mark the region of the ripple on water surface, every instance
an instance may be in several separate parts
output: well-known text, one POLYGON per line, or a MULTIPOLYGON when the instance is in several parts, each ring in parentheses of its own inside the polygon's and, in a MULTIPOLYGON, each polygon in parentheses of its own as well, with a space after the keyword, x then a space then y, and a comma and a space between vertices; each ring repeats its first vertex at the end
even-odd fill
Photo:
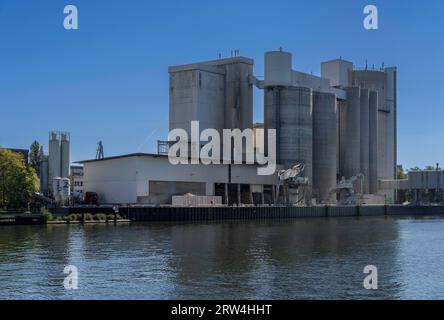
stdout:
POLYGON ((304 299, 373 299, 439 299, 444 297, 444 282, 441 271, 444 266, 444 217, 432 218, 375 218, 306 219, 190 224, 170 224, 90 225, 6 226, 0 228, 0 299, 304 299), (364 265, 377 265, 379 290, 370 291, 363 288, 364 265), (75 265, 79 271, 78 290, 65 290, 63 284, 64 277, 63 270, 66 265, 75 265))

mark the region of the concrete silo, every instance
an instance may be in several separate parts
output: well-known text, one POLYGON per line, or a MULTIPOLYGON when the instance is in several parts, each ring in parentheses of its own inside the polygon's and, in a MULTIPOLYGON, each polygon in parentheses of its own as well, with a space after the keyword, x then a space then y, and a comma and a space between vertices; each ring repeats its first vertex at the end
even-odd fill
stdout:
POLYGON ((264 85, 269 87, 282 86, 292 86, 292 54, 288 52, 280 51, 271 51, 265 53, 264 60, 265 76, 264 81, 264 85))
POLYGON ((387 116, 387 136, 389 139, 387 146, 386 146, 388 154, 387 161, 387 167, 389 168, 391 164, 392 168, 387 173, 387 175, 391 175, 394 179, 396 178, 397 162, 397 67, 390 67, 383 69, 387 76, 386 93, 385 101, 386 109, 389 112, 387 116))
POLYGON ((49 144, 48 167, 48 179, 47 184, 49 187, 52 194, 55 195, 56 190, 54 190, 55 180, 62 178, 69 178, 70 154, 70 138, 68 133, 64 133, 53 131, 50 133, 49 144))
POLYGON ((276 51, 266 52, 264 58, 264 66, 265 70, 264 79, 264 123, 265 129, 276 129, 277 135, 276 142, 277 162, 288 168, 298 163, 303 163, 305 166, 304 174, 312 184, 312 160, 313 152, 312 145, 313 141, 312 114, 312 89, 294 85, 293 81, 292 58, 291 53, 280 50, 276 51))
POLYGON ((60 144, 61 148, 61 173, 60 177, 65 178, 69 178, 70 158, 70 139, 69 134, 65 133, 61 133, 61 140, 60 144))
POLYGON ((298 163, 303 163, 305 166, 304 175, 309 178, 310 184, 312 181, 312 90, 308 88, 294 87, 276 87, 271 89, 266 89, 265 94, 265 125, 266 129, 276 129, 277 133, 276 150, 277 148, 277 162, 288 168, 298 163))
POLYGON ((170 92, 169 97, 170 112, 169 117, 169 126, 170 130, 178 128, 185 129, 190 136, 191 129, 190 122, 200 120, 200 131, 209 128, 215 128, 221 135, 223 129, 240 129, 253 128, 253 85, 251 81, 254 61, 248 58, 237 56, 224 59, 206 61, 183 65, 169 67, 170 92))
POLYGON ((335 201, 334 196, 331 192, 336 187, 337 155, 337 137, 338 139, 336 96, 330 93, 313 92, 313 111, 312 115, 313 121, 313 194, 317 199, 317 203, 331 203, 335 201))
POLYGON ((237 128, 242 130, 249 128, 251 129, 253 124, 253 89, 252 84, 249 83, 249 77, 253 75, 253 62, 239 58, 230 63, 227 61, 222 65, 217 65, 225 68, 225 91, 224 124, 224 128, 237 128))
POLYGON ((61 176, 61 151, 60 134, 54 131, 50 133, 49 146, 49 157, 48 161, 49 173, 49 185, 52 186, 52 182, 54 178, 61 176))
POLYGON ((375 91, 370 91, 369 94, 369 180, 369 193, 376 194, 378 190, 378 93, 375 91))
POLYGON ((346 87, 347 97, 347 102, 340 110, 340 174, 348 179, 359 174, 361 170, 360 165, 360 88, 358 87, 346 87))
POLYGON ((360 89, 360 119, 361 117, 360 126, 360 164, 361 172, 364 177, 361 193, 369 193, 370 166, 370 160, 369 156, 370 146, 370 135, 369 128, 370 124, 369 115, 369 89, 360 89))

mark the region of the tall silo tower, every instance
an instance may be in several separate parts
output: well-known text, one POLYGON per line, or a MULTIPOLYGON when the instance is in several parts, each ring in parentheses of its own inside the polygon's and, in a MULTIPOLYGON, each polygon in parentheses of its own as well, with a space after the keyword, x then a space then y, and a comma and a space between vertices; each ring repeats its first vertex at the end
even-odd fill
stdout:
POLYGON ((277 140, 276 142, 277 162, 287 168, 299 163, 305 164, 304 174, 309 180, 311 185, 312 177, 313 129, 312 124, 313 90, 309 88, 294 86, 292 84, 292 58, 291 53, 280 51, 265 52, 264 106, 264 121, 265 129, 276 129, 277 140))
POLYGON ((346 107, 340 110, 340 174, 347 179, 349 179, 361 173, 361 153, 360 149, 361 143, 361 117, 360 108, 361 110, 360 101, 360 87, 346 87, 347 97, 346 107))
POLYGON ((49 139, 49 156, 48 163, 49 171, 48 184, 51 189, 53 179, 61 176, 61 151, 60 134, 55 131, 51 131, 49 139))
POLYGON ((54 180, 62 178, 69 178, 70 152, 70 137, 69 133, 55 131, 51 131, 49 138, 49 145, 48 168, 48 180, 47 184, 49 188, 54 196, 54 180))
POLYGON ((363 189, 361 193, 365 194, 369 193, 370 179, 370 156, 369 158, 370 150, 370 120, 369 97, 369 90, 364 88, 363 90, 361 87, 360 96, 360 156, 360 166, 361 172, 364 176, 364 180, 362 185, 363 189))
POLYGON ((378 129, 378 123, 377 119, 378 115, 378 92, 374 91, 369 91, 369 179, 369 193, 374 194, 378 193, 378 129))
POLYGON ((332 203, 336 202, 334 194, 332 192, 336 185, 337 157, 338 130, 337 117, 337 105, 335 93, 314 92, 313 95, 313 194, 317 199, 317 203, 332 203))
POLYGON ((68 133, 61 133, 61 140, 60 144, 61 148, 61 173, 60 177, 63 178, 69 178, 70 158, 70 137, 68 133))

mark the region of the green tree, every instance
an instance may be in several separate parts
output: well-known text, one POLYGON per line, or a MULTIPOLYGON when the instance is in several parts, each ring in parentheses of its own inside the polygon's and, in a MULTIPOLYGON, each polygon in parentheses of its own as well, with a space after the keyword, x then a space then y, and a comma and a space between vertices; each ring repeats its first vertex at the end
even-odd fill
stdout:
POLYGON ((408 177, 406 173, 403 169, 402 166, 398 166, 397 169, 397 171, 396 176, 398 180, 400 180, 407 179, 408 177))
MULTIPOLYGON (((399 189, 401 190, 397 190, 397 202, 399 203, 403 203, 407 201, 412 201, 412 194, 411 190, 407 190, 399 189)), ((403 180, 408 179, 408 175, 401 165, 397 165, 396 179, 401 180, 403 180)), ((410 169, 414 172, 416 170, 410 169)))
POLYGON ((37 174, 38 175, 39 175, 40 165, 41 160, 40 157, 40 148, 41 150, 40 144, 36 141, 34 141, 31 145, 29 154, 30 166, 34 169, 37 174))
POLYGON ((40 145, 39 154, 39 162, 42 162, 43 161, 45 157, 43 149, 43 147, 44 146, 40 145))
POLYGON ((431 170, 429 171, 441 170, 441 169, 438 164, 435 166, 430 165, 426 166, 424 170, 431 170))
POLYGON ((5 149, 0 149, 0 203, 3 208, 22 208, 27 207, 28 203, 31 201, 32 195, 37 189, 37 178, 33 168, 25 165, 21 155, 5 149))

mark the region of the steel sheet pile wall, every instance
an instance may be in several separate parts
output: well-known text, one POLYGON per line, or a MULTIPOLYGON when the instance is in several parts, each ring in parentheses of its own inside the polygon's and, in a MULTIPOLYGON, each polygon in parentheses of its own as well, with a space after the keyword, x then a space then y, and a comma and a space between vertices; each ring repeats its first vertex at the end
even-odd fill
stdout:
MULTIPOLYGON (((134 221, 185 221, 189 222, 196 221, 246 220, 253 219, 282 219, 324 217, 344 217, 406 215, 418 215, 420 216, 444 214, 444 206, 412 206, 390 205, 365 205, 363 206, 324 206, 302 207, 287 207, 283 206, 269 207, 171 207, 120 207, 119 211, 119 215, 124 218, 134 221)), ((62 213, 65 215, 71 213, 90 213, 94 214, 99 213, 114 214, 113 208, 87 207, 73 207, 62 213)))
POLYGON ((311 217, 326 217, 326 207, 285 207, 216 207, 208 208, 196 207, 184 208, 162 207, 137 209, 132 207, 131 218, 137 221, 191 221, 214 220, 237 220, 260 219, 285 219, 311 217))
POLYGON ((386 206, 376 205, 366 205, 364 206, 360 206, 359 209, 359 215, 362 216, 381 216, 386 214, 386 206))
POLYGON ((328 217, 339 217, 356 216, 359 214, 358 213, 356 209, 356 206, 330 206, 332 207, 328 207, 328 217))

